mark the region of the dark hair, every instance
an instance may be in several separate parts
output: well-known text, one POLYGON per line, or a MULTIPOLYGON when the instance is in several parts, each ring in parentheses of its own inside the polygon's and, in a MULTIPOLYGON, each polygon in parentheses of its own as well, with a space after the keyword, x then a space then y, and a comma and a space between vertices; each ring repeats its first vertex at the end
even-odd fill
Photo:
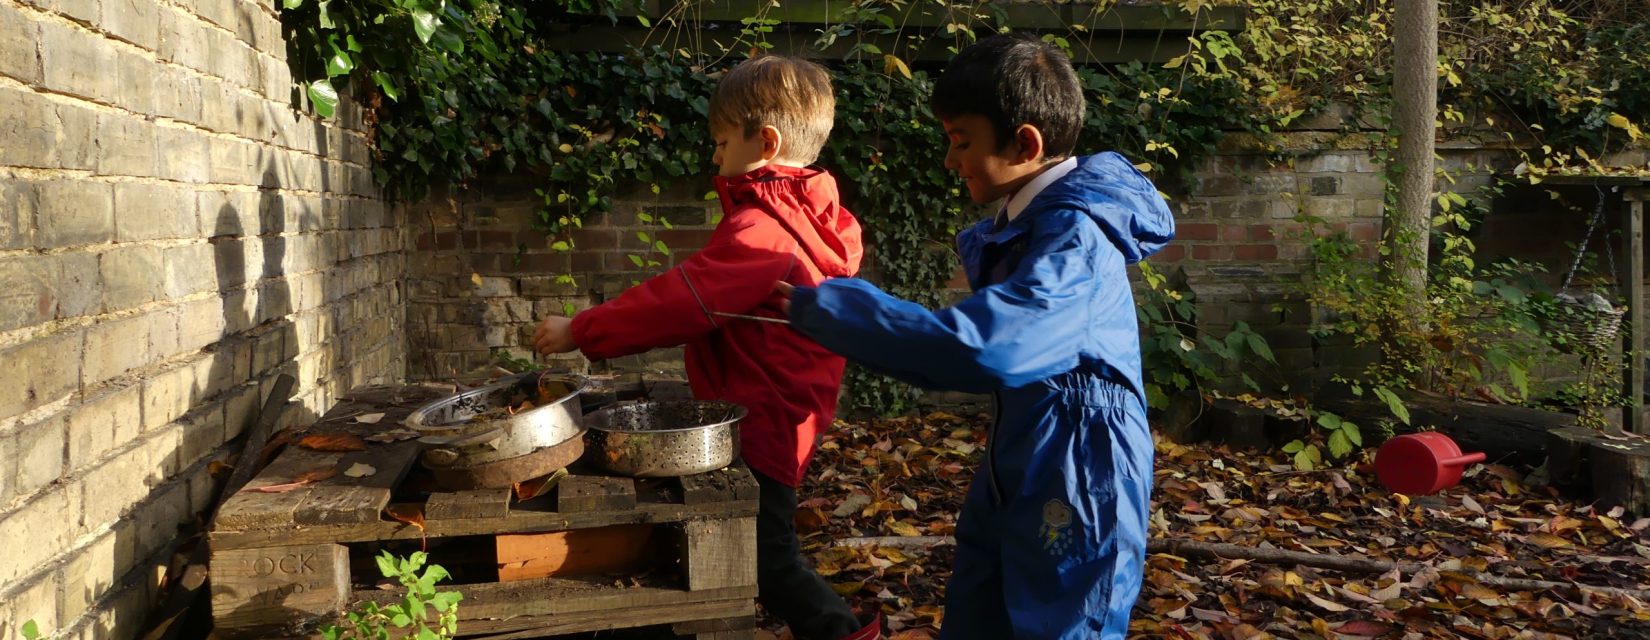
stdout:
POLYGON ((946 119, 964 115, 980 115, 991 121, 999 150, 1012 143, 1014 130, 1024 123, 1036 127, 1043 137, 1046 157, 1054 158, 1070 155, 1074 149, 1084 113, 1084 100, 1076 74, 1067 56, 1058 48, 1027 34, 1008 34, 989 37, 965 48, 953 59, 936 82, 930 105, 936 116, 946 119))

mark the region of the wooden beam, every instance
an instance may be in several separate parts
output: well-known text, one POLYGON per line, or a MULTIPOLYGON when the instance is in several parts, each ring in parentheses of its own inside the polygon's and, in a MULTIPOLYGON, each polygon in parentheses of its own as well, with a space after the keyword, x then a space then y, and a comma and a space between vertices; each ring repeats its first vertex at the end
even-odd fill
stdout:
MULTIPOLYGON (((563 634, 661 625, 698 620, 748 617, 754 615, 754 603, 751 598, 740 600, 707 602, 660 607, 638 607, 604 611, 583 612, 548 616, 526 616, 503 620, 460 620, 457 631, 473 640, 525 640, 563 634), (476 636, 470 634, 492 634, 476 636)), ((748 631, 746 637, 752 637, 748 631)))
POLYGON ((254 629, 290 623, 338 613, 345 608, 351 595, 347 547, 334 544, 319 544, 215 551, 211 555, 212 608, 215 627, 221 631, 254 629))
POLYGON ((634 509, 637 505, 637 495, 634 478, 603 476, 568 475, 559 482, 555 490, 557 494, 557 510, 565 514, 634 509))
MULTIPOLYGON (((756 585, 700 591, 645 586, 616 588, 610 580, 547 578, 504 583, 479 583, 451 586, 438 585, 438 590, 459 590, 465 595, 459 609, 460 620, 505 620, 522 616, 557 616, 581 613, 596 613, 620 619, 632 609, 667 609, 697 604, 743 600, 748 604, 756 597, 756 585)), ((353 592, 354 601, 371 601, 389 605, 403 596, 395 592, 367 588, 353 592)), ((698 616, 687 616, 678 621, 704 619, 698 616)), ((533 628, 529 626, 518 626, 513 629, 533 628)))
POLYGON ((481 518, 426 521, 426 531, 400 522, 382 521, 364 523, 294 526, 249 530, 219 530, 209 533, 209 540, 215 549, 252 548, 296 544, 332 542, 341 543, 387 540, 418 540, 425 537, 432 538, 477 535, 494 535, 501 531, 528 533, 569 530, 632 523, 661 523, 755 515, 757 508, 755 499, 701 505, 641 504, 631 511, 566 514, 513 509, 505 518, 481 518))
POLYGON ((718 520, 684 522, 685 546, 684 563, 687 573, 689 590, 715 589, 756 584, 755 550, 756 530, 756 519, 752 517, 718 520))
POLYGON ((1650 327, 1646 322, 1646 299, 1643 280, 1645 273, 1644 238, 1644 204, 1646 189, 1629 189, 1623 242, 1628 264, 1627 280, 1629 336, 1625 351, 1630 361, 1623 391, 1628 401, 1626 418, 1623 423, 1630 432, 1647 435, 1644 396, 1647 379, 1645 344, 1650 327))
POLYGON ((424 513, 426 520, 463 519, 476 518, 502 518, 508 516, 512 489, 484 489, 480 490, 453 492, 442 492, 432 494, 426 504, 424 513))

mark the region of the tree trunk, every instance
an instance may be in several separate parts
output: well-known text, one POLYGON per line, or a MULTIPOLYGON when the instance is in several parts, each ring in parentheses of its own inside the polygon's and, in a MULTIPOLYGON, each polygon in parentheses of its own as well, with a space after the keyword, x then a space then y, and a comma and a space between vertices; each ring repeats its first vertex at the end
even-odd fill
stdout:
POLYGON ((1434 181, 1434 140, 1437 112, 1437 0, 1399 0, 1396 5, 1393 29, 1395 51, 1393 97, 1393 123, 1399 145, 1394 157, 1397 188, 1397 203, 1386 212, 1383 241, 1387 250, 1382 264, 1386 281, 1408 295, 1404 298, 1414 307, 1402 316, 1416 320, 1424 317, 1418 312, 1425 298, 1431 206, 1434 181))

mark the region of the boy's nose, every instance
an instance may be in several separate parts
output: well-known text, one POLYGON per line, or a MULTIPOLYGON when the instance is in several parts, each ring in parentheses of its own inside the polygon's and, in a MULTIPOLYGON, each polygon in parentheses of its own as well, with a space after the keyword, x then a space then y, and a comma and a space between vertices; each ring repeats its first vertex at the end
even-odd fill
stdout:
POLYGON ((955 158, 955 151, 948 149, 944 158, 943 165, 947 170, 954 171, 958 170, 960 165, 955 158))

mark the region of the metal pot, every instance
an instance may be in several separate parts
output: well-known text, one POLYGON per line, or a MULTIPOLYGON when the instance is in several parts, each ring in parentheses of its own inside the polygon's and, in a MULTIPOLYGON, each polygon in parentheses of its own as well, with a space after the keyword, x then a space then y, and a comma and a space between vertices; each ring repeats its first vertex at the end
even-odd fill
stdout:
POLYGON ((746 408, 731 403, 715 401, 671 400, 621 404, 598 410, 587 417, 585 458, 590 464, 610 472, 633 477, 662 477, 692 475, 726 467, 735 460, 739 452, 738 424, 747 414, 746 408))
POLYGON ((581 376, 529 372, 504 378, 492 384, 427 404, 409 415, 404 424, 423 436, 418 441, 428 447, 421 457, 429 467, 465 467, 523 456, 580 436, 584 431, 582 410, 577 399, 587 383, 581 376), (511 415, 499 411, 520 403, 523 396, 535 403, 533 408, 511 415))

